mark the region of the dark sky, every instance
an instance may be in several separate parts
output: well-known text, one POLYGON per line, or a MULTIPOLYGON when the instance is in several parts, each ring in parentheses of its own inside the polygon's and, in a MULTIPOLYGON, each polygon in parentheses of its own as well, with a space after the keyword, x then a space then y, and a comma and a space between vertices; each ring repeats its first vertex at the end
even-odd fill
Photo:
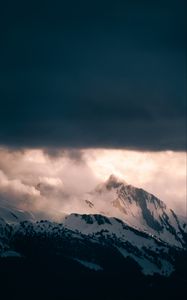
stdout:
POLYGON ((185 150, 186 84, 186 26, 185 22, 186 10, 186 1, 179 0, 145 1, 124 1, 46 1, 7 1, 0 8, 0 115, 0 145, 23 147, 90 147, 129 148, 143 150, 185 150))

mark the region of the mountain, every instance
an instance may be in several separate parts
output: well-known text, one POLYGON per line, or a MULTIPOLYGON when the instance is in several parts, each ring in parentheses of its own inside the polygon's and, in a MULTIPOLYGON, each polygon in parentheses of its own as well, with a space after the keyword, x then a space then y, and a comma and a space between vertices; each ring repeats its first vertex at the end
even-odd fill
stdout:
MULTIPOLYGON (((157 299, 161 296, 158 291, 162 289, 162 297, 173 299, 175 294, 185 290, 186 282, 186 272, 184 268, 184 262, 187 256, 187 237, 185 220, 179 216, 156 197, 142 189, 131 186, 112 175, 107 181, 99 185, 92 191, 84 195, 79 199, 80 207, 75 207, 73 212, 69 214, 63 213, 60 221, 42 220, 41 215, 22 211, 5 203, 0 206, 0 281, 5 288, 6 298, 8 299, 6 284, 8 282, 17 289, 21 281, 24 292, 23 299, 30 288, 30 282, 33 282, 35 287, 31 299, 35 298, 40 290, 40 299, 61 299, 65 292, 70 295, 68 299, 93 297, 93 299, 114 298, 122 299, 125 287, 125 299, 136 299, 141 296, 147 299, 157 299), (93 286, 99 286, 99 294, 93 291, 90 295, 93 286), (175 292, 171 289, 175 286, 175 292), (131 287, 136 285, 136 289, 131 287)), ((15 297, 15 288, 9 298, 15 297)), ((18 288, 18 297, 20 300, 20 292, 18 288)))
POLYGON ((135 229, 117 218, 111 218, 97 214, 90 215, 82 214, 72 214, 65 217, 63 223, 57 223, 44 220, 34 222, 28 221, 24 221, 9 224, 4 221, 0 223, 0 257, 6 257, 15 256, 26 257, 41 252, 43 255, 49 252, 55 255, 65 256, 78 262, 88 268, 101 270, 110 269, 110 261, 106 264, 100 259, 101 253, 107 254, 109 249, 114 252, 113 260, 115 256, 123 258, 131 258, 139 267, 142 273, 151 275, 155 273, 168 276, 175 270, 175 254, 183 250, 163 241, 157 237, 147 232, 135 229), (97 247, 97 251, 93 250, 97 247))
MULTIPOLYGON (((171 274, 175 268, 174 259, 175 253, 186 248, 186 225, 184 221, 171 210, 160 200, 153 195, 139 188, 134 187, 126 183, 111 175, 107 181, 99 185, 91 192, 86 194, 86 198, 80 199, 82 214, 74 213, 68 215, 64 214, 60 223, 44 220, 37 221, 34 215, 5 205, 0 207, 0 253, 1 257, 10 256, 27 256, 27 249, 33 249, 33 244, 37 242, 38 246, 42 242, 49 251, 49 244, 54 255, 58 254, 62 256, 67 254, 66 252, 68 248, 68 257, 81 264, 87 267, 103 270, 106 266, 100 260, 100 255, 97 250, 95 255, 93 251, 87 252, 86 248, 94 249, 96 244, 100 249, 111 249, 118 256, 125 259, 130 258, 136 263, 144 274, 152 274, 156 273, 167 276, 171 274), (28 238, 31 244, 28 245, 28 238)), ((46 253, 46 248, 42 250, 46 253)))
POLYGON ((111 175, 107 181, 99 185, 92 191, 83 196, 85 200, 81 199, 81 212, 84 212, 88 214, 101 214, 110 217, 116 217, 123 221, 130 226, 144 232, 146 232, 174 246, 182 248, 186 243, 186 238, 187 228, 186 221, 181 217, 176 214, 173 210, 168 208, 163 201, 159 200, 158 198, 144 190, 130 185, 125 182, 120 180, 113 175, 111 175))
POLYGON ((137 263, 144 274, 152 274, 157 273, 165 275, 169 275, 173 270, 173 261, 174 257, 171 254, 171 247, 146 233, 138 231, 128 226, 120 220, 115 218, 109 218, 99 215, 83 215, 73 214, 68 217, 63 224, 47 221, 30 222, 28 221, 21 222, 16 225, 1 224, 1 239, 4 243, 4 247, 1 247, 1 257, 12 256, 14 252, 18 256, 27 256, 37 252, 41 251, 42 255, 48 251, 62 256, 67 256, 88 267, 101 269, 110 268, 110 262, 107 266, 100 258, 101 252, 107 255, 108 249, 114 252, 113 260, 115 256, 125 258, 129 257, 137 263), (101 250, 94 250, 96 248, 101 250))

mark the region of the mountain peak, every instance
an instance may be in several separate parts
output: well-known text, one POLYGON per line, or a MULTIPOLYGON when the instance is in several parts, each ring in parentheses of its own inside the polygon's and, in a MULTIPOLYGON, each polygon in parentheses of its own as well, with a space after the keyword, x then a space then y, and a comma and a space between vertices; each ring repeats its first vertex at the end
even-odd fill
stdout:
POLYGON ((100 193, 107 191, 105 190, 110 191, 114 189, 117 189, 118 187, 127 185, 127 183, 122 179, 113 174, 111 174, 106 181, 105 181, 97 186, 95 190, 96 191, 100 193))
POLYGON ((119 178, 113 174, 111 174, 105 183, 106 188, 109 190, 113 188, 117 188, 122 185, 127 183, 123 180, 119 178))

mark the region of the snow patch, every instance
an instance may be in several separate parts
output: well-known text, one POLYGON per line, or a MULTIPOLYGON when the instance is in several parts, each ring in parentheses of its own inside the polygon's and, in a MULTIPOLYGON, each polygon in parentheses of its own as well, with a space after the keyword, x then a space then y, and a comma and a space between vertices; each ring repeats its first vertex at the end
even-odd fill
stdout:
POLYGON ((76 258, 77 259, 73 259, 86 267, 95 271, 102 271, 103 269, 101 266, 95 263, 86 261, 85 260, 81 260, 76 258))

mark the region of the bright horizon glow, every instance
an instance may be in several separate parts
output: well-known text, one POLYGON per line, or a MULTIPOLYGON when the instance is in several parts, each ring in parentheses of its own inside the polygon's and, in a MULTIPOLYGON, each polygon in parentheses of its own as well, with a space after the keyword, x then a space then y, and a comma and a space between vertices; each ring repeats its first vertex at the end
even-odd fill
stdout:
MULTIPOLYGON (((19 207, 38 209, 46 211, 54 210, 63 211, 65 203, 68 207, 71 200, 76 198, 76 195, 81 195, 94 189, 96 185, 106 180, 112 173, 129 184, 142 188, 155 195, 163 201, 170 207, 174 209, 179 213, 185 215, 186 211, 186 152, 180 152, 167 151, 157 152, 145 152, 126 150, 104 149, 83 149, 79 150, 73 149, 60 150, 54 156, 50 156, 49 153, 41 149, 27 149, 20 151, 10 151, 4 148, 0 148, 0 201, 5 198, 14 203, 19 204, 19 207), (37 188, 38 183, 42 184, 44 190, 42 195, 37 188)), ((72 203, 78 205, 77 201, 72 203)))

